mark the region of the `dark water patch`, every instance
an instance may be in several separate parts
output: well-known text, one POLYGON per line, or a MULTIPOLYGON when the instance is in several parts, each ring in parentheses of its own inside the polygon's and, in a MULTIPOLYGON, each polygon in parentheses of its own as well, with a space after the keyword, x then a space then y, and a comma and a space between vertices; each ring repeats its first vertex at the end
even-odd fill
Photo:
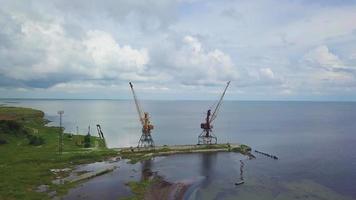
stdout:
MULTIPOLYGON (((69 191, 67 195, 62 198, 67 200, 82 199, 113 199, 117 200, 119 197, 132 195, 131 190, 127 187, 126 183, 130 181, 139 181, 141 174, 137 172, 140 171, 140 167, 137 163, 136 165, 127 164, 125 160, 113 163, 117 168, 111 172, 107 174, 102 175, 89 180, 81 184, 77 187, 69 191)), ((100 168, 108 163, 99 162, 98 163, 86 165, 76 170, 92 170, 96 168, 100 168)))

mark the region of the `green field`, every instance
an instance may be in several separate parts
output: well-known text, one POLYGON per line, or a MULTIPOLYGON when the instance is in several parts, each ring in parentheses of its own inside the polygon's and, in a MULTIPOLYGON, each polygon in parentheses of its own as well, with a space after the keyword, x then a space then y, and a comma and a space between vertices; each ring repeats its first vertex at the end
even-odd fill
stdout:
POLYGON ((73 136, 69 134, 63 134, 63 154, 58 154, 58 136, 60 129, 57 127, 49 127, 45 126, 47 122, 44 118, 44 113, 41 111, 27 108, 7 107, 0 106, 0 200, 9 199, 50 199, 47 193, 40 193, 35 191, 39 185, 49 185, 50 191, 56 191, 58 195, 64 194, 71 185, 56 185, 51 183, 58 175, 53 174, 49 169, 59 169, 67 167, 72 167, 77 164, 98 161, 117 154, 117 152, 104 147, 103 141, 96 137, 90 136, 91 148, 84 148, 84 136, 80 135, 73 136))

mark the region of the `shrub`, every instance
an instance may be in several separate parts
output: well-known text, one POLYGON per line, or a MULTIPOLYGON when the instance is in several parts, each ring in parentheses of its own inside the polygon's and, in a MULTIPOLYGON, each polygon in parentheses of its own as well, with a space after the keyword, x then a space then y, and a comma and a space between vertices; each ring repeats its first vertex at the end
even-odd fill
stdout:
POLYGON ((18 131, 22 128, 20 124, 18 122, 14 121, 7 121, 7 125, 9 129, 14 131, 18 131))
POLYGON ((31 145, 38 146, 44 144, 44 139, 41 137, 40 136, 28 135, 29 144, 31 145))
POLYGON ((5 144, 7 144, 7 141, 4 139, 0 139, 0 145, 5 144))
POLYGON ((250 147, 246 145, 242 144, 241 147, 242 150, 246 152, 251 151, 251 147, 250 147))
POLYGON ((10 120, 0 120, 0 133, 2 133, 14 135, 27 135, 28 133, 28 132, 23 126, 23 125, 16 121, 10 120))
POLYGON ((84 138, 84 147, 87 148, 91 147, 91 140, 90 136, 91 138, 90 134, 87 134, 84 138))

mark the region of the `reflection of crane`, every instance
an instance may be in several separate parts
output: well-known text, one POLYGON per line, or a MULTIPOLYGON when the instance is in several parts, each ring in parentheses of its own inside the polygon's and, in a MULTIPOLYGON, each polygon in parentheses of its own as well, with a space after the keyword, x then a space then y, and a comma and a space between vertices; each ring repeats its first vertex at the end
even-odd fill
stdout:
POLYGON ((138 143, 138 147, 152 147, 154 146, 154 142, 151 136, 151 131, 154 127, 150 122, 149 117, 149 113, 143 111, 138 100, 132 84, 133 83, 129 82, 130 87, 133 95, 136 107, 142 127, 142 134, 138 143))
POLYGON ((240 181, 236 182, 235 181, 235 185, 240 185, 244 183, 243 173, 244 163, 241 159, 240 161, 240 181))
POLYGON ((198 144, 216 144, 217 142, 217 138, 212 132, 212 127, 213 129, 212 123, 215 119, 217 116, 217 114, 222 103, 223 98, 230 83, 230 81, 228 81, 226 86, 215 108, 212 114, 210 108, 207 112, 207 115, 205 121, 205 123, 201 123, 201 128, 203 129, 202 133, 198 136, 198 144))

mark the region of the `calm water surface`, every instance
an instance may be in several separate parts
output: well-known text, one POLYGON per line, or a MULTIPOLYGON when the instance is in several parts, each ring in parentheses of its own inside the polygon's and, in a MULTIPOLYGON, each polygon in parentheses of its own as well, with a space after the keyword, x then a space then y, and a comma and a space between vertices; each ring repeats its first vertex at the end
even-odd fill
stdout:
MULTIPOLYGON (((257 160, 245 160, 244 173, 245 184, 240 186, 233 185, 240 176, 240 160, 247 159, 238 154, 228 153, 177 155, 153 159, 148 167, 171 182, 185 182, 194 183, 187 199, 342 199, 356 199, 356 103, 331 102, 327 103, 315 102, 251 102, 225 101, 214 124, 214 130, 220 142, 236 142, 248 144, 255 149, 276 155, 281 159, 277 161, 257 155, 257 160)), ((78 125, 80 133, 85 134, 89 125, 93 128, 91 134, 96 135, 95 125, 100 123, 110 147, 135 146, 140 135, 140 128, 133 101, 97 100, 0 100, 0 104, 37 108, 44 111, 47 118, 53 121, 50 125, 58 125, 59 118, 56 114, 58 110, 64 110, 64 125, 67 132, 75 132, 78 125)), ((199 126, 205 116, 205 112, 213 102, 207 101, 142 101, 145 110, 151 114, 152 122, 155 126, 153 134, 156 144, 195 144, 200 130, 199 126)), ((120 167, 117 172, 94 179, 71 191, 68 198, 84 192, 88 194, 96 192, 88 188, 100 184, 102 192, 113 193, 109 199, 117 199, 117 195, 126 195, 130 193, 127 189, 115 190, 118 186, 125 188, 123 181, 130 177, 120 178, 120 167)), ((142 162, 140 167, 136 165, 131 167, 140 169, 148 165, 142 162)), ((139 175, 131 175, 132 179, 138 179, 139 175)), ((137 169, 131 172, 136 173, 137 169)))

